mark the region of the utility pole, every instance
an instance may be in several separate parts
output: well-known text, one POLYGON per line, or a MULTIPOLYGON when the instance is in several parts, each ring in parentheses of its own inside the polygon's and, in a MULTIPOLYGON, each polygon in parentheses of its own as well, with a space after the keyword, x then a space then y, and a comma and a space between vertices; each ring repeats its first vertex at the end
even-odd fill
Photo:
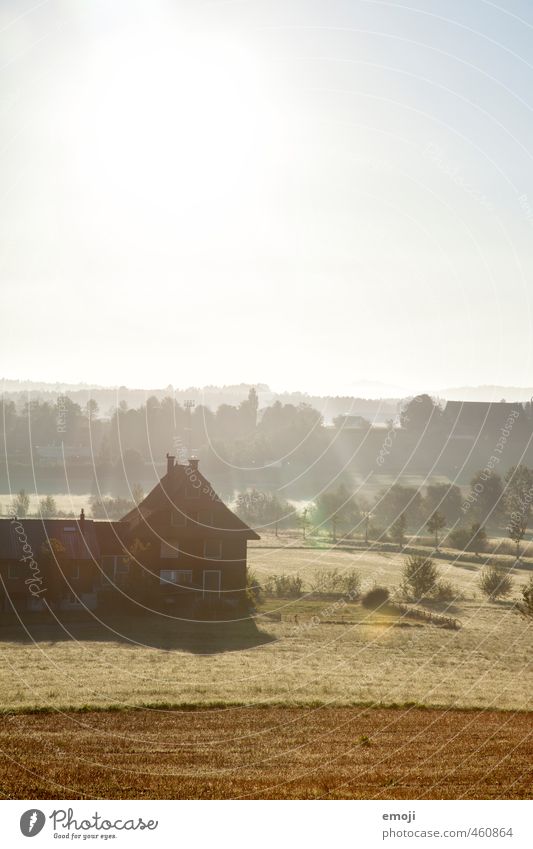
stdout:
POLYGON ((332 542, 336 543, 337 541, 336 528, 337 530, 338 517, 335 515, 333 515, 331 520, 332 528, 332 542))
POLYGON ((308 509, 307 507, 303 509, 302 516, 302 527, 303 539, 306 539, 306 531, 307 519, 308 509))
POLYGON ((365 544, 368 545, 368 541, 369 524, 370 520, 373 516, 374 515, 370 512, 368 511, 363 513, 365 524, 365 544))

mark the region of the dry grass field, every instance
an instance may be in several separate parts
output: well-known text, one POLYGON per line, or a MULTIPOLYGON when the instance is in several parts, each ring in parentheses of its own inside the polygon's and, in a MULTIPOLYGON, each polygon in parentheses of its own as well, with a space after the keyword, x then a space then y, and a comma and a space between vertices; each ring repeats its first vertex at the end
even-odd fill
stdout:
POLYGON ((15 798, 322 798, 424 799, 431 798, 531 798, 532 729, 529 715, 498 712, 379 709, 226 708, 221 710, 173 711, 137 711, 27 715, 14 715, 0 719, 0 786, 5 796, 15 798))
MULTIPOLYGON (((452 580, 460 595, 453 603, 432 604, 432 609, 458 618, 461 628, 451 631, 411 617, 402 618, 395 608, 369 613, 358 603, 304 597, 297 600, 267 599, 256 618, 233 622, 193 623, 155 615, 133 618, 120 614, 101 622, 90 616, 66 618, 53 626, 38 615, 27 616, 26 627, 4 620, 0 627, 0 790, 11 798, 241 798, 524 798, 531 795, 531 626, 514 611, 512 602, 488 603, 480 597, 477 585, 479 566, 438 561, 442 576, 452 580)), ((260 579, 274 573, 300 574, 308 588, 317 569, 358 569, 365 587, 377 582, 395 590, 400 581, 401 558, 396 554, 256 546, 250 550, 250 566, 260 579)), ((526 568, 514 572, 515 588, 529 576, 526 568)))
MULTIPOLYGON (((414 621, 401 621, 394 612, 370 613, 357 604, 336 606, 327 601, 270 600, 259 617, 232 623, 189 623, 155 615, 136 619, 115 616, 106 623, 90 618, 66 621, 52 628, 34 615, 27 619, 29 634, 12 625, 0 625, 0 706, 6 708, 109 706, 203 704, 216 702, 258 705, 324 703, 338 706, 372 702, 385 705, 411 703, 439 706, 527 709, 531 707, 532 626, 513 610, 512 602, 488 603, 480 598, 477 586, 478 567, 466 564, 451 565, 438 561, 443 575, 449 573, 463 596, 451 605, 442 603, 435 608, 460 620, 461 629, 453 631, 414 621)), ((262 578, 269 570, 310 576, 316 568, 357 568, 368 585, 374 580, 393 588, 398 585, 401 564, 397 555, 335 551, 254 549, 250 553, 251 568, 262 578)), ((524 570, 517 570, 516 585, 529 574, 524 570)))

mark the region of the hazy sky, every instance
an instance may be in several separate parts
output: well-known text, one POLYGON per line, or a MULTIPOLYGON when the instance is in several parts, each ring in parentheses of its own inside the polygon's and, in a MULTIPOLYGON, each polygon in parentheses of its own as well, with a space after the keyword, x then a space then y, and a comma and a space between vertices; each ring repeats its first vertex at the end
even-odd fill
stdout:
POLYGON ((407 0, 403 2, 282 0, 220 2, 136 0, 2 0, 0 7, 0 270, 3 288, 0 377, 152 386, 265 381, 277 389, 342 392, 363 378, 411 390, 480 383, 532 384, 533 134, 533 5, 527 0, 407 0))

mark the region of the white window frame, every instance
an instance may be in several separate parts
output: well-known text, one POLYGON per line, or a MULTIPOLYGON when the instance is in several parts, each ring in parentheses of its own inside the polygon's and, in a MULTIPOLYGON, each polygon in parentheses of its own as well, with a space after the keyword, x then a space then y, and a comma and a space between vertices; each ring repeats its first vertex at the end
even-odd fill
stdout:
POLYGON ((216 593, 220 599, 221 593, 221 580, 222 570, 214 570, 211 569, 203 571, 203 598, 205 599, 207 592, 209 598, 213 598, 216 593), (206 574, 218 574, 218 590, 206 590, 205 584, 206 584, 206 574))
POLYGON ((181 588, 185 588, 192 585, 192 570, 178 569, 174 569, 172 570, 160 570, 160 585, 173 585, 181 588), (190 576, 190 580, 183 580, 182 575, 186 575, 190 576), (163 578, 163 573, 168 574, 168 578, 163 578))
POLYGON ((204 540, 204 559, 211 560, 222 560, 222 540, 214 539, 210 540, 204 540), (207 546, 211 544, 211 545, 215 544, 218 545, 218 554, 214 555, 208 555, 207 550, 207 546))

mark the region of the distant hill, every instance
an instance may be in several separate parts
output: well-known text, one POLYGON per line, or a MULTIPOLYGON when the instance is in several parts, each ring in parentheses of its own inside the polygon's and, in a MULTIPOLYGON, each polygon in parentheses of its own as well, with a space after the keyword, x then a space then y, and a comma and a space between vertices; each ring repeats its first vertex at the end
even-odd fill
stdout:
MULTIPOLYGON (((75 384, 5 379, 1 378, 0 387, 3 397, 21 405, 32 399, 46 400, 55 403, 59 395, 64 394, 83 407, 89 399, 95 400, 99 407, 101 416, 109 416, 122 400, 131 408, 138 408, 151 396, 161 399, 166 396, 174 397, 180 404, 188 399, 216 410, 221 404, 239 405, 246 398, 252 384, 258 392, 260 407, 266 407, 278 401, 284 404, 308 403, 322 412, 326 423, 330 423, 335 416, 346 414, 364 417, 376 423, 386 422, 397 415, 403 399, 410 394, 402 388, 373 381, 358 380, 345 389, 346 394, 310 394, 303 392, 276 392, 265 383, 177 388, 171 385, 157 388, 147 388, 119 386, 114 387, 83 383, 75 384)), ((497 385, 455 387, 437 390, 428 390, 428 394, 441 400, 474 401, 529 401, 533 395, 533 387, 514 387, 497 385)))
POLYGON ((467 386, 444 389, 429 393, 443 399, 447 400, 468 401, 480 401, 495 402, 503 400, 510 401, 518 401, 523 402, 531 400, 533 396, 533 387, 520 387, 496 385, 482 385, 475 387, 469 387, 467 386))

